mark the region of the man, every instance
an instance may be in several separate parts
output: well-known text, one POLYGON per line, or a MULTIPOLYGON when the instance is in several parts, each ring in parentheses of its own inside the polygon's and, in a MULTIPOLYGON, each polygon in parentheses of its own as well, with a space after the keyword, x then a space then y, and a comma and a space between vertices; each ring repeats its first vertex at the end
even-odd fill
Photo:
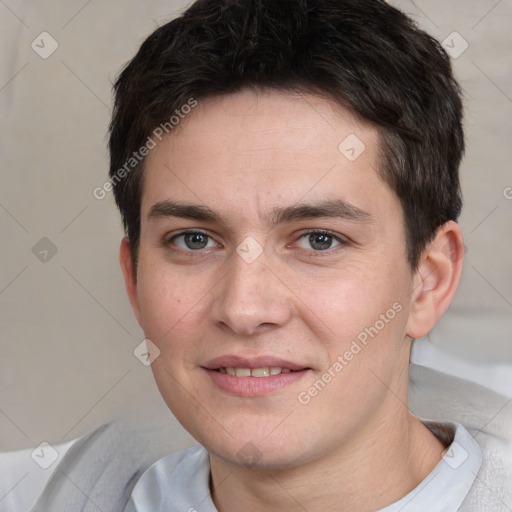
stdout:
MULTIPOLYGON (((437 43, 400 12, 382 1, 316 0, 199 0, 178 18, 154 31, 118 78, 110 141, 111 181, 127 234, 121 245, 121 264, 130 301, 146 337, 156 383, 169 409, 201 445, 161 459, 143 474, 137 470, 122 486, 124 492, 112 497, 112 509, 131 511, 189 510, 230 512, 239 510, 376 511, 506 510, 510 503, 505 483, 497 484, 488 500, 487 488, 507 476, 500 453, 486 454, 461 423, 420 420, 408 408, 411 340, 426 335, 448 307, 457 289, 464 256, 462 233, 456 221, 461 207, 458 167, 463 153, 462 105, 447 56, 437 43)), ((129 467, 122 453, 131 438, 122 437, 118 468, 129 467)))

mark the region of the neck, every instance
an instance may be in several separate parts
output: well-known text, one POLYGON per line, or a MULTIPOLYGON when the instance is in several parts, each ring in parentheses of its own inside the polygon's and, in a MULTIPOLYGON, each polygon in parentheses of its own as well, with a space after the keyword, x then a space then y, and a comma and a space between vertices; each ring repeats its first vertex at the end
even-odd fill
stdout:
POLYGON ((269 467, 241 468, 211 455, 212 485, 212 496, 219 512, 233 512, 241 510, 263 510, 270 512, 286 510, 292 512, 317 512, 334 509, 346 512, 373 512, 393 503, 409 493, 431 472, 441 458, 445 447, 420 421, 409 414, 407 408, 402 405, 395 415, 387 415, 388 420, 383 422, 381 418, 371 421, 351 440, 349 448, 342 447, 314 460, 291 469, 277 469, 269 467))

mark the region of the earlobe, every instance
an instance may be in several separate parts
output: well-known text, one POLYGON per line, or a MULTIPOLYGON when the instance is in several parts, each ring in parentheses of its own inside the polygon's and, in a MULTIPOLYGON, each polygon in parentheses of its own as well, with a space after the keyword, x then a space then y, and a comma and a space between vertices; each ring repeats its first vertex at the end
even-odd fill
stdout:
POLYGON ((425 336, 433 327, 449 306, 456 292, 460 279, 464 258, 464 244, 461 229, 455 221, 449 221, 438 228, 435 238, 424 251, 421 262, 414 277, 414 287, 412 291, 410 312, 406 334, 413 338, 419 338, 425 336))
POLYGON ((121 242, 120 249, 120 263, 124 278, 126 290, 129 299, 133 310, 139 325, 141 324, 141 317, 138 299, 137 286, 137 281, 135 272, 133 266, 131 248, 128 238, 124 237, 121 242))

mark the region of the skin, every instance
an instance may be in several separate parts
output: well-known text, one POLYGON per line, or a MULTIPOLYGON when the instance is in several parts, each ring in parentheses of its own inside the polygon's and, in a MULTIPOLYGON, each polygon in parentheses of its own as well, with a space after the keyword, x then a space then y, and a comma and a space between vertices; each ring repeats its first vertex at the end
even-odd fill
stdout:
POLYGON ((120 257, 130 301, 145 335, 162 351, 151 366, 160 392, 174 415, 210 453, 212 497, 218 510, 317 511, 329 509, 370 512, 395 502, 416 487, 438 463, 445 448, 407 408, 408 374, 411 339, 425 335, 447 308, 457 288, 463 260, 463 243, 459 226, 452 221, 442 226, 414 272, 407 261, 402 208, 395 194, 378 175, 379 131, 333 103, 317 96, 286 93, 245 91, 204 101, 146 157, 137 276, 133 273, 129 241, 123 239, 120 257), (212 358, 228 354, 248 356, 272 355, 310 368, 299 381, 264 396, 240 397, 218 389, 202 367, 212 358), (315 383, 351 345, 365 328, 369 328, 397 302, 402 309, 305 405, 297 397, 315 383), (314 205, 326 200, 340 200, 366 213, 358 219, 330 216, 270 221, 273 210, 303 204, 314 205), (217 220, 208 221, 150 214, 155 204, 167 201, 201 205, 215 212, 217 220), (349 161, 337 147, 352 133, 365 144, 365 151, 354 161, 349 161), (254 262, 248 263, 235 250, 249 236, 264 250, 254 262), (181 233, 183 229, 199 230, 207 244, 204 249, 190 249, 181 233), (319 251, 318 236, 310 240, 308 230, 327 230, 335 235, 324 239, 328 248, 319 251), (245 464, 238 454, 241 449, 253 454, 245 464))

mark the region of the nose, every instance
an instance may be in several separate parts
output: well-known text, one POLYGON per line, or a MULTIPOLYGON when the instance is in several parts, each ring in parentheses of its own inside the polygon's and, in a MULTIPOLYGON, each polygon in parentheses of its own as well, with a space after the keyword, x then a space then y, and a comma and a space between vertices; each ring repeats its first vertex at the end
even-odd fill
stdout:
POLYGON ((213 321, 217 326, 243 336, 249 336, 285 325, 289 320, 292 314, 292 302, 291 294, 278 272, 270 267, 264 252, 255 261, 249 262, 245 260, 238 254, 234 253, 229 262, 230 267, 226 275, 215 289, 214 294, 214 299, 211 312, 213 321))

